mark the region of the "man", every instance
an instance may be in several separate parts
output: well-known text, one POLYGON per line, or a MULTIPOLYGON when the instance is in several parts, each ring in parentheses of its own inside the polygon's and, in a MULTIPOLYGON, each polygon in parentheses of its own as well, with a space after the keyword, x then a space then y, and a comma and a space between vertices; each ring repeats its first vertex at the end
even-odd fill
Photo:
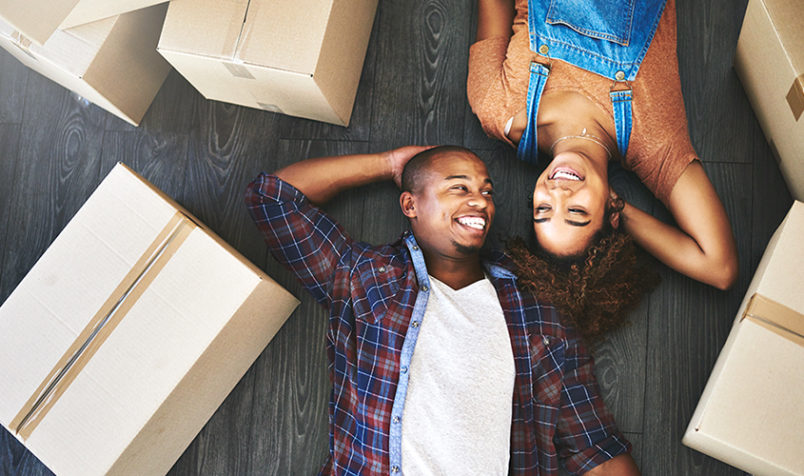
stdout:
POLYGON ((457 147, 430 148, 410 146, 383 153, 311 159, 293 164, 271 175, 261 174, 248 188, 246 202, 274 257, 287 266, 329 311, 328 350, 333 388, 330 404, 330 456, 321 474, 555 474, 560 459, 572 473, 639 475, 629 452, 630 445, 618 432, 599 395, 591 361, 576 332, 563 326, 553 308, 539 304, 532 294, 518 289, 510 265, 501 254, 483 262, 479 254, 494 217, 493 184, 482 161, 468 150, 457 147), (377 247, 353 241, 341 227, 314 205, 322 204, 344 189, 390 178, 402 187, 400 205, 412 228, 395 243, 377 247))

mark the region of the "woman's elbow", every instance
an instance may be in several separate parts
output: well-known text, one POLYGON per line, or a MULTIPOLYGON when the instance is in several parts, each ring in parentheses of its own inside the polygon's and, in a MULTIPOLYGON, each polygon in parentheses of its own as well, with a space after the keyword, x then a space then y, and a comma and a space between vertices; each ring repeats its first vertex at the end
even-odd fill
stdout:
POLYGON ((711 268, 711 276, 712 280, 710 284, 719 289, 725 291, 732 287, 737 280, 739 268, 736 256, 731 256, 724 259, 711 268))

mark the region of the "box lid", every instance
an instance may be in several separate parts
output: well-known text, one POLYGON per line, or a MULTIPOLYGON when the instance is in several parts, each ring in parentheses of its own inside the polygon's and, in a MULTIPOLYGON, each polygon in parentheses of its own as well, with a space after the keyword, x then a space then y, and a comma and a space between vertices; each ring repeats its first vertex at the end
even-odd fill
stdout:
POLYGON ((332 6, 333 0, 173 0, 169 8, 159 46, 160 50, 208 56, 238 63, 269 67, 280 70, 312 75, 317 65, 332 6))

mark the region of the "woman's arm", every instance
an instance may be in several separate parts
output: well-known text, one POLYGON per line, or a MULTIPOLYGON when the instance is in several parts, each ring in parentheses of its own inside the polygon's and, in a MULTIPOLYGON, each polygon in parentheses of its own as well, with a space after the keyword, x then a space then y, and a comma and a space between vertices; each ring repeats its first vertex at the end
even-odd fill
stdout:
POLYGON ((476 41, 497 37, 510 37, 512 34, 512 26, 515 13, 514 4, 513 0, 478 0, 478 21, 476 37, 476 41))
POLYGON ((699 161, 693 161, 687 167, 671 191, 668 207, 678 226, 669 225, 626 203, 622 213, 624 226, 640 245, 669 267, 692 278, 723 290, 729 288, 736 279, 738 271, 736 246, 730 224, 722 204, 699 161))

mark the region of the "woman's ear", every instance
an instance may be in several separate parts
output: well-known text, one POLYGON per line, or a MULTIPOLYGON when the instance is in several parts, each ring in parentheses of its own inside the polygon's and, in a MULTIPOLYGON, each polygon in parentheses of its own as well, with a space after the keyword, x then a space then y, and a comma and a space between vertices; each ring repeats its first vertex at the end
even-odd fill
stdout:
POLYGON ((610 223, 613 229, 618 229, 620 222, 620 211, 616 211, 610 214, 610 223))
POLYGON ((400 205, 403 213, 406 217, 411 218, 416 218, 417 216, 415 208, 415 199, 413 195, 407 191, 403 191, 400 196, 400 205))

